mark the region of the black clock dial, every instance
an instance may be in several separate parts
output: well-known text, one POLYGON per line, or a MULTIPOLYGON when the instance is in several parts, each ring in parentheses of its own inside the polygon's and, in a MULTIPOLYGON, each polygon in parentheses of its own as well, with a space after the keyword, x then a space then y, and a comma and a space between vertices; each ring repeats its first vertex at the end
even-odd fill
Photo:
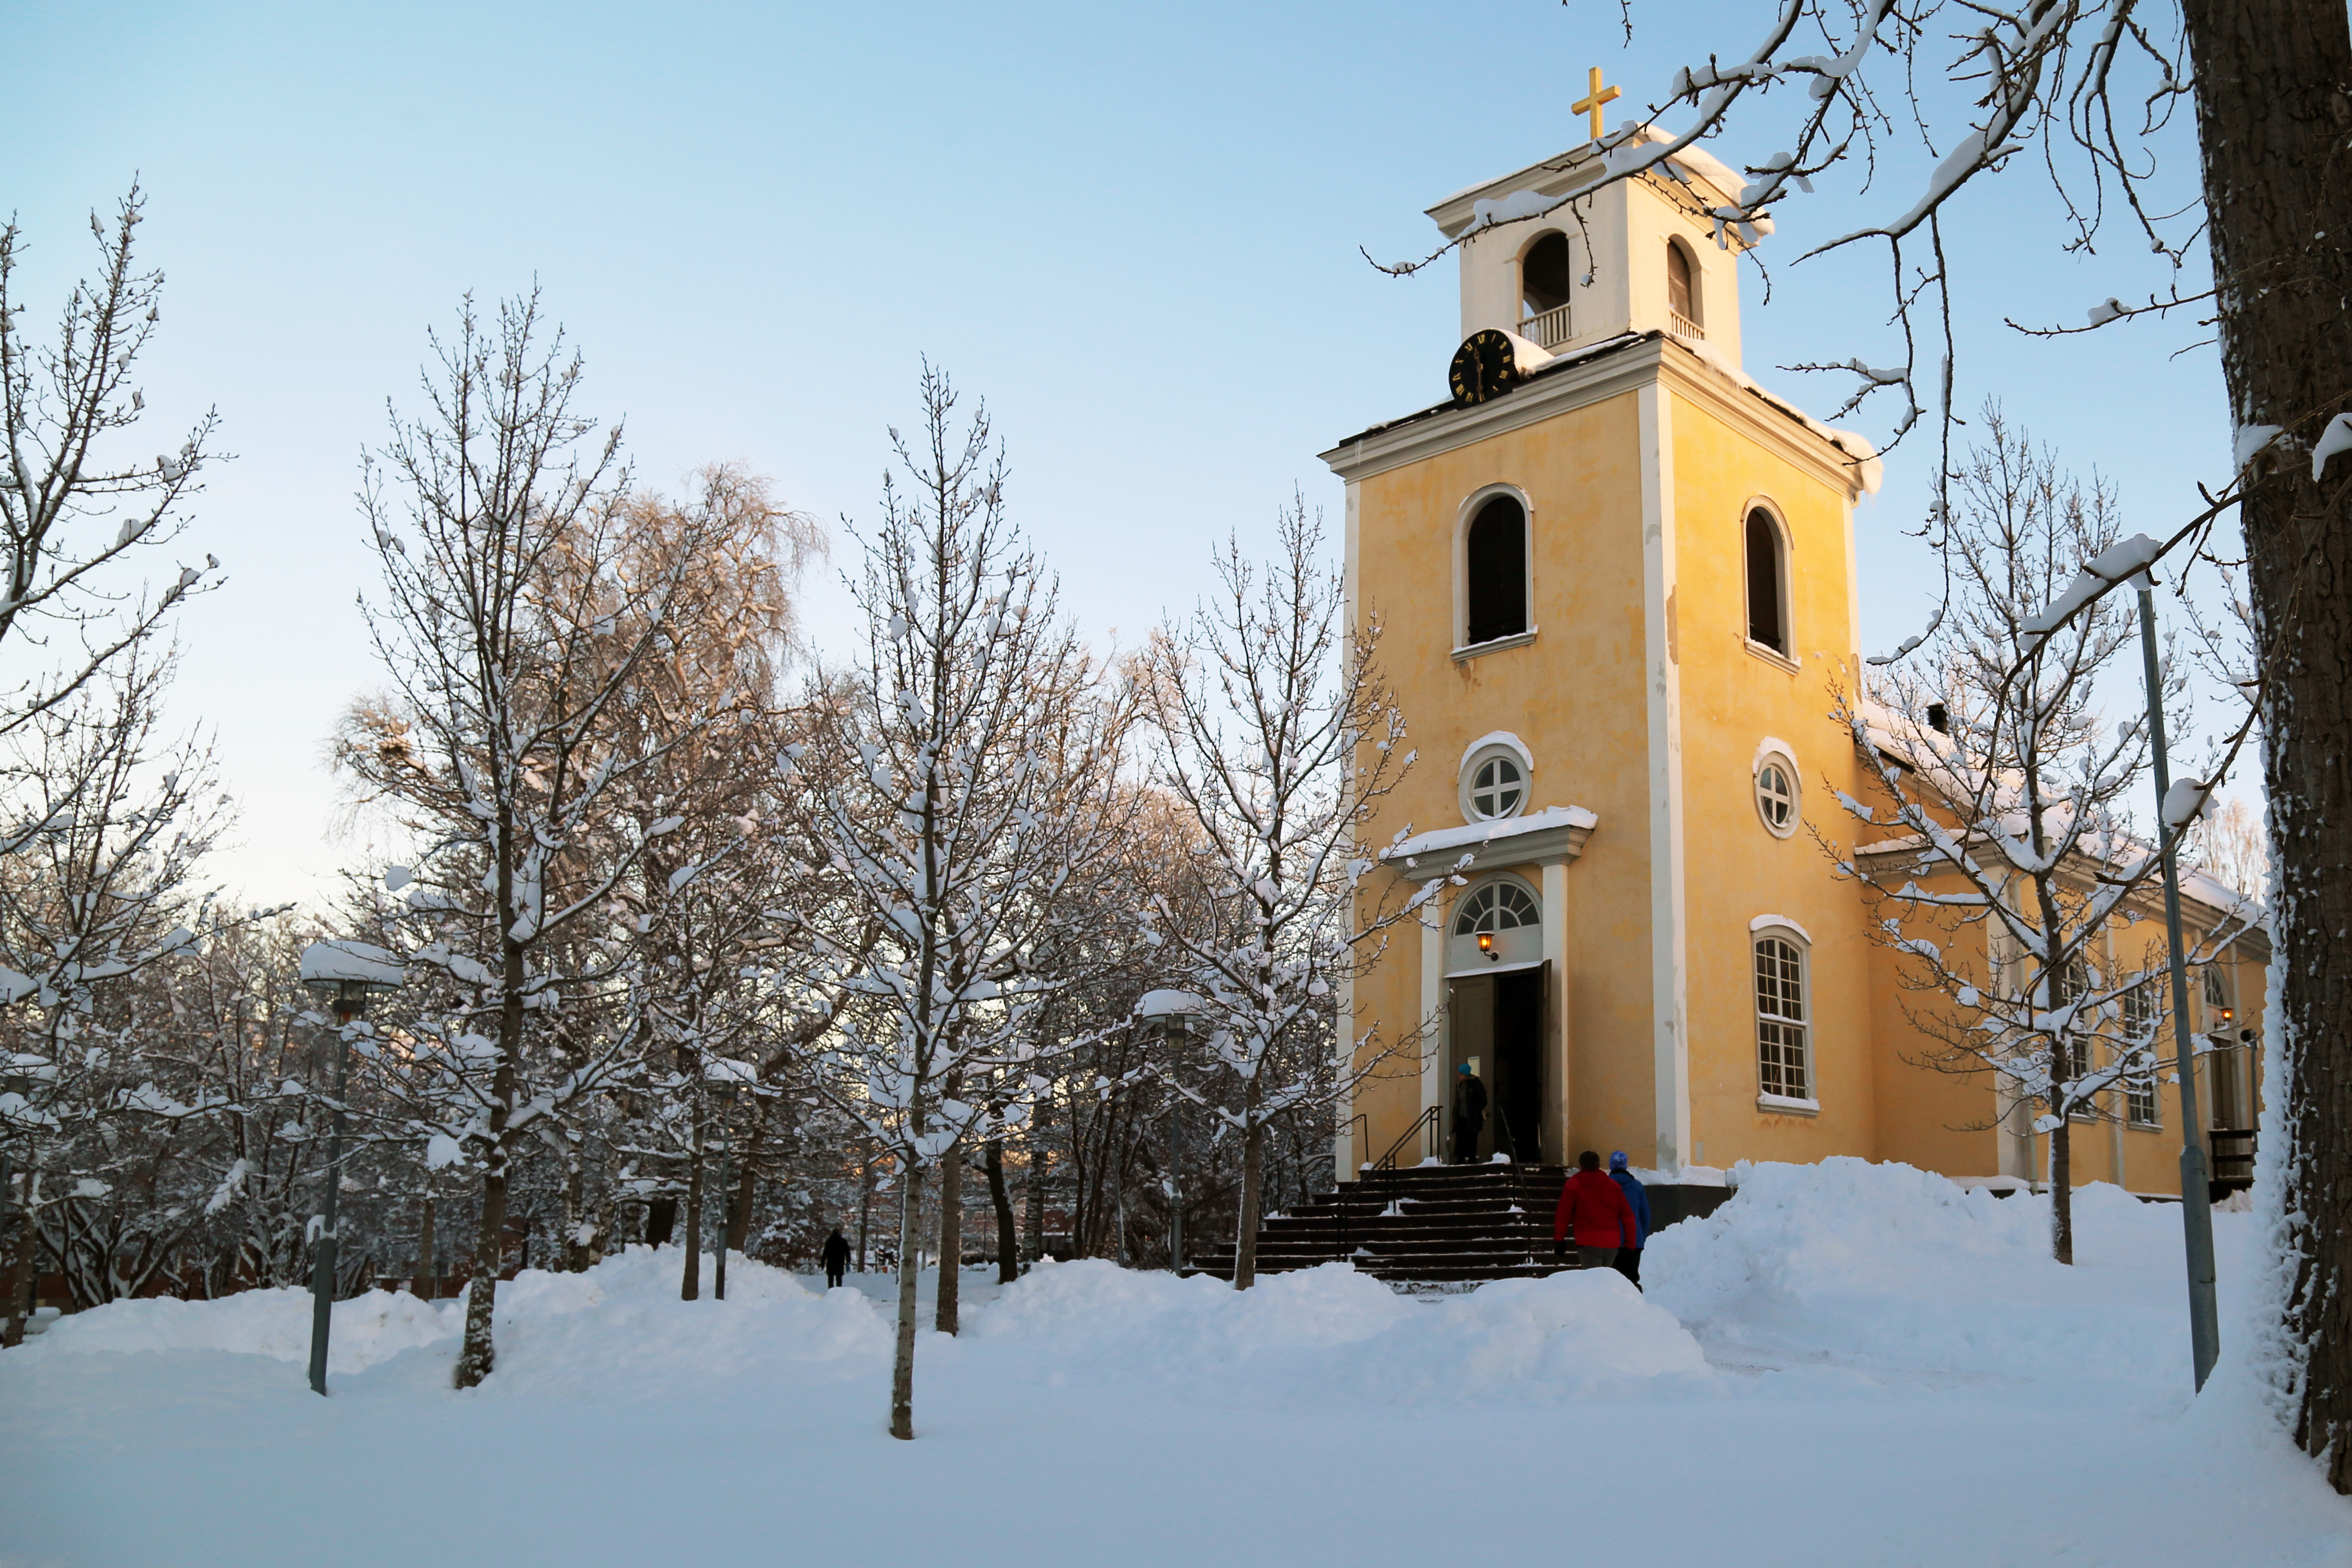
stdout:
POLYGON ((1449 380, 1453 399, 1457 405, 1474 405, 1507 392, 1517 385, 1520 378, 1511 341, 1504 331, 1489 329, 1475 332, 1461 344, 1451 363, 1449 380))

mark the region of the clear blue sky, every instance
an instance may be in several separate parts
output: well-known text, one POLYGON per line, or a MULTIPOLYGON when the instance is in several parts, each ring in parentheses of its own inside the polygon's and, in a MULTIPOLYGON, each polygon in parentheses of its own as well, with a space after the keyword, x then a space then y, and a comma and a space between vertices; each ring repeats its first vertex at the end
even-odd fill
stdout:
MULTIPOLYGON (((7 26, 10 87, 0 112, 0 198, 35 247, 22 280, 38 322, 93 259, 86 220, 140 175, 151 197, 144 256, 168 272, 163 333, 145 379, 156 451, 205 404, 217 405, 236 462, 217 471, 189 541, 222 557, 230 583, 187 616, 177 720, 213 728, 245 816, 226 879, 253 899, 307 896, 366 847, 336 832, 321 746, 341 707, 374 680, 352 599, 371 575, 352 500, 361 447, 381 439, 387 395, 413 403, 425 336, 469 289, 487 301, 538 283, 589 360, 588 408, 625 421, 642 479, 666 489, 703 460, 742 459, 827 522, 871 514, 890 423, 907 421, 922 355, 989 400, 1012 454, 1014 506, 1064 576, 1067 601, 1091 636, 1129 643, 1200 589, 1213 537, 1260 529, 1296 484, 1336 518, 1339 489, 1313 456, 1342 434, 1439 400, 1457 328, 1453 265, 1394 282, 1362 263, 1426 249, 1430 201, 1583 140, 1568 105, 1597 63, 1638 102, 1689 58, 1747 53, 1765 21, 1761 0, 1639 5, 1630 50, 1606 0, 1460 0, 1445 5, 971 6, 127 5, 91 1, 17 9, 7 26)), ((2111 258, 2063 256, 2037 165, 1965 195, 1955 227, 1969 402, 1990 391, 2078 467, 2116 477, 2135 527, 2156 532, 2227 466, 2226 418, 2211 350, 2169 357, 2198 333, 2149 323, 2053 345, 2019 341, 1999 318, 2076 321, 2093 300, 2152 286, 2148 258, 2120 234, 2111 258)), ((1744 288, 1748 371, 1824 415, 1843 393, 1773 368, 1804 359, 1890 361, 1881 262, 1864 256, 1776 269, 1773 302, 1744 288)), ((1866 648, 1915 630, 1930 587, 1915 526, 1933 459, 1906 446, 1858 525, 1866 648)), ((1856 216, 1906 206, 1921 169, 1897 162, 1872 193, 1789 204, 1765 252, 1780 264, 1856 216)), ((829 572, 810 585, 810 628, 842 649, 846 605, 829 572)), ((1718 150, 1733 163, 1772 151, 1763 128, 1718 150)))

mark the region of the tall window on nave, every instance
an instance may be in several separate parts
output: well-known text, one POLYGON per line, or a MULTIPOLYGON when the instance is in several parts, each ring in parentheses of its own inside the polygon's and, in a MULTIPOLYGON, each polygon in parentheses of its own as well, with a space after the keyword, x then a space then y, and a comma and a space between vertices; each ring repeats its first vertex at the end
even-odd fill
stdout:
POLYGON ((1471 521, 1465 542, 1465 646, 1475 646, 1528 631, 1528 518, 1522 504, 1512 495, 1497 495, 1486 501, 1471 521))

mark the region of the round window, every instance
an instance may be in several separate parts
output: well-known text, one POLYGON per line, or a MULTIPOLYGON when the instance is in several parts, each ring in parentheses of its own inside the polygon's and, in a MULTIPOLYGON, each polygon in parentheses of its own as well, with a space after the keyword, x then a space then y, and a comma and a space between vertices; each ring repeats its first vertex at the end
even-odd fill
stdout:
POLYGON ((1766 826, 1777 836, 1785 837, 1793 833, 1797 819, 1796 791, 1791 766, 1781 759, 1774 758, 1765 762, 1757 772, 1755 784, 1758 808, 1766 826))
POLYGON ((1471 814, 1479 818, 1501 818, 1515 815, 1524 795, 1525 779, 1517 760, 1498 753, 1481 760, 1474 768, 1470 790, 1471 814))

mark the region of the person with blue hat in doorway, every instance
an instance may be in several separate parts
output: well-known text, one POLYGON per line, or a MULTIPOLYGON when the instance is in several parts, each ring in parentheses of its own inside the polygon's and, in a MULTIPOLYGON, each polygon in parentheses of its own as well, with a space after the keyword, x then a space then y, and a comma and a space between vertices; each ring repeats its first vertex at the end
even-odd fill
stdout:
POLYGON ((1621 1150, 1609 1156, 1609 1174, 1622 1191, 1633 1215, 1635 1225, 1633 1246, 1619 1248, 1614 1264, 1615 1268, 1639 1289, 1642 1252, 1651 1227, 1651 1213, 1643 1184, 1630 1172, 1627 1155, 1621 1150))
POLYGON ((1474 1163, 1477 1157, 1477 1143, 1488 1104, 1486 1089, 1469 1062, 1459 1064, 1452 1110, 1452 1159, 1454 1163, 1474 1163))

